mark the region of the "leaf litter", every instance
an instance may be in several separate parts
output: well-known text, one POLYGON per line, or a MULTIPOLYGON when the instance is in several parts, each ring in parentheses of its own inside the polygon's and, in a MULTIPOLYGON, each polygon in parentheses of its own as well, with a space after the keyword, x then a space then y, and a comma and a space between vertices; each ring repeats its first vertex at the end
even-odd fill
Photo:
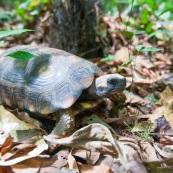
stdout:
MULTIPOLYGON (((2 107, 0 107, 0 145, 1 149, 0 168, 0 172, 32 172, 49 173, 58 172, 62 173, 79 172, 85 173, 90 172, 108 173, 106 172, 126 172, 129 170, 134 173, 145 173, 147 169, 151 172, 164 171, 168 166, 173 165, 173 140, 172 136, 173 120, 173 113, 172 109, 173 97, 172 93, 173 89, 172 60, 170 52, 164 50, 170 49, 168 44, 160 40, 153 45, 146 34, 132 35, 131 32, 133 28, 127 26, 128 33, 124 29, 124 25, 119 20, 112 16, 107 16, 102 18, 102 25, 104 25, 112 41, 112 45, 107 48, 107 58, 105 62, 100 57, 90 60, 95 63, 106 73, 120 73, 127 78, 127 85, 125 93, 126 97, 126 101, 119 109, 124 110, 121 112, 116 110, 116 105, 111 105, 107 112, 97 115, 97 112, 88 116, 83 116, 77 123, 77 129, 71 136, 57 140, 55 136, 44 136, 45 139, 52 141, 60 145, 57 151, 52 156, 46 152, 48 146, 41 136, 47 135, 44 130, 39 128, 39 122, 36 122, 26 116, 25 119, 28 123, 21 121, 2 107), (158 52, 150 52, 159 46, 163 48, 158 52), (133 36, 133 40, 127 48, 131 36, 133 36), (129 59, 132 53, 134 58, 129 59), (136 50, 136 45, 140 46, 136 50), (126 65, 122 66, 125 61, 126 65)), ((30 44, 47 44, 39 42, 40 36, 33 32, 30 37, 26 39, 25 43, 30 44)), ((4 46, 11 47, 17 43, 11 38, 5 41, 4 46)), ((159 38, 164 38, 164 34, 160 31, 159 38)), ((150 39, 156 36, 156 35, 150 35, 150 39)))

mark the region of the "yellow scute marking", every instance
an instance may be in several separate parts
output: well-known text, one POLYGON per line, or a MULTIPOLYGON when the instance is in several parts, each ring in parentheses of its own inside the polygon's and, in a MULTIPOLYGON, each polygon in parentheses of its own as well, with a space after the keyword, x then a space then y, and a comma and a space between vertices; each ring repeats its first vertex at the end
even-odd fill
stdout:
POLYGON ((66 132, 64 130, 62 133, 62 136, 65 136, 66 134, 66 132))
POLYGON ((43 73, 48 69, 46 68, 48 67, 44 66, 40 68, 38 72, 39 76, 40 75, 43 73))
POLYGON ((35 106, 33 104, 29 104, 29 110, 33 112, 34 110, 35 112, 35 106))
POLYGON ((92 76, 86 77, 81 79, 80 82, 84 88, 88 88, 92 83, 94 78, 93 74, 92 76))
POLYGON ((81 61, 81 59, 80 58, 76 56, 72 56, 70 59, 71 64, 72 63, 75 63, 81 61))
POLYGON ((76 99, 72 97, 68 97, 63 100, 62 101, 62 108, 69 108, 76 100, 76 99))

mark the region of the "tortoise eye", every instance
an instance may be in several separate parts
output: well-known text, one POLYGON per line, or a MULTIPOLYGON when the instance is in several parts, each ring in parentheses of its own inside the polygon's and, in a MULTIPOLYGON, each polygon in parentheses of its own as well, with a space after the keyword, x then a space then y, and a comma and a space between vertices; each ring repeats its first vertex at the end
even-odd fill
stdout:
POLYGON ((109 79, 108 82, 109 84, 113 85, 117 84, 117 79, 115 78, 111 79, 109 79))

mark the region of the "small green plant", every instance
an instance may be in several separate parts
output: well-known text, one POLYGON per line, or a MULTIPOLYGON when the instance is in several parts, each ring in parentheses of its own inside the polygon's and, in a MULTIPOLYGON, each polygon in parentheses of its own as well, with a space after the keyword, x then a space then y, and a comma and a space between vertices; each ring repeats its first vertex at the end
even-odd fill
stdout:
POLYGON ((146 99, 146 100, 150 101, 154 103, 158 101, 159 100, 155 98, 153 94, 151 94, 147 96, 146 99))
POLYGON ((124 62, 121 66, 124 66, 125 67, 131 64, 134 58, 135 57, 131 55, 128 62, 124 62))
MULTIPOLYGON (((12 58, 16 58, 22 60, 26 60, 32 58, 34 55, 30 53, 23 51, 17 51, 11 54, 8 54, 7 56, 12 58)), ((22 29, 18 29, 16 30, 12 30, 0 31, 0 39, 8 36, 17 35, 25 32, 32 31, 34 30, 22 29)), ((1 48, 4 43, 4 41, 0 41, 0 46, 1 48)))
POLYGON ((162 50, 160 48, 150 47, 145 48, 143 45, 138 45, 137 44, 136 49, 139 55, 141 52, 156 52, 162 50))
POLYGON ((32 21, 33 20, 35 16, 39 16, 41 10, 45 8, 43 7, 46 7, 49 1, 47 0, 26 0, 23 2, 14 9, 15 14, 17 14, 20 18, 24 25, 29 21, 32 21))
MULTIPOLYGON (((16 30, 10 30, 0 31, 0 39, 8 36, 17 35, 25 32, 32 31, 34 30, 22 29, 18 29, 16 30)), ((0 47, 2 47, 4 43, 4 41, 2 40, 0 40, 0 47)))
POLYGON ((0 38, 1 38, 13 35, 17 35, 25 32, 32 31, 34 30, 24 29, 17 29, 15 30, 10 30, 0 31, 0 38))
POLYGON ((12 21, 12 16, 13 18, 14 13, 10 11, 2 11, 4 12, 0 12, 0 21, 4 20, 11 21, 12 21))
MULTIPOLYGON (((143 141, 147 141, 145 140, 149 141, 153 141, 153 140, 150 136, 151 132, 149 128, 148 130, 140 131, 135 131, 135 134, 139 136, 138 140, 143 141)), ((131 132, 133 129, 133 127, 129 125, 125 122, 123 123, 127 126, 127 130, 131 132)))
POLYGON ((102 58, 101 60, 102 62, 109 61, 113 60, 114 58, 115 57, 111 54, 108 54, 107 57, 102 58))

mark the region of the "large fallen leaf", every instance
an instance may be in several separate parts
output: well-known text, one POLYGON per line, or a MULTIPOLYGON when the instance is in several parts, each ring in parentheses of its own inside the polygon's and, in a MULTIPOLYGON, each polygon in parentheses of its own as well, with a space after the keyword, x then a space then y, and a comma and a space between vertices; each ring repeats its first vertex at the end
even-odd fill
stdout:
POLYGON ((173 94, 170 88, 167 86, 165 90, 162 92, 161 97, 159 101, 159 103, 163 106, 158 107, 154 112, 152 116, 150 116, 150 120, 151 122, 155 122, 155 120, 163 116, 164 116, 167 122, 169 122, 169 123, 171 127, 172 130, 173 128, 173 111, 172 107, 173 103, 173 94))
POLYGON ((68 164, 68 156, 69 152, 67 148, 63 149, 65 148, 60 148, 62 149, 53 156, 54 157, 48 158, 44 158, 44 160, 42 160, 41 169, 40 167, 39 173, 53 173, 57 172, 58 173, 57 169, 58 170, 60 170, 60 169, 68 164))
POLYGON ((75 148, 81 148, 92 151, 98 151, 102 153, 107 153, 115 156, 118 152, 119 159, 122 161, 125 159, 122 151, 117 140, 113 138, 113 137, 109 129, 106 127, 100 124, 94 123, 95 124, 91 124, 80 129, 74 133, 70 136, 65 138, 59 139, 58 140, 55 136, 49 135, 51 136, 44 136, 45 140, 61 145, 64 145, 69 146, 75 148))
POLYGON ((23 154, 24 155, 18 154, 20 155, 16 154, 15 157, 13 157, 10 159, 6 161, 2 160, 0 160, 0 165, 5 166, 13 165, 17 163, 19 163, 30 158, 36 157, 37 156, 44 151, 48 149, 48 146, 42 138, 41 140, 37 141, 36 146, 37 147, 33 149, 33 150, 23 154))
POLYGON ((4 142, 1 146, 1 156, 2 156, 9 151, 13 143, 13 141, 10 135, 8 136, 7 137, 4 142))
MULTIPOLYGON (((34 138, 34 145, 36 145, 36 146, 32 151, 24 152, 23 155, 20 153, 9 150, 6 154, 8 154, 8 158, 10 156, 14 156, 6 161, 4 160, 0 160, 0 165, 4 166, 13 165, 20 162, 30 158, 38 156, 39 154, 48 149, 48 147, 47 143, 43 140, 41 135, 40 134, 40 129, 35 129, 35 127, 18 119, 12 114, 1 106, 0 107, 0 129, 3 133, 4 134, 0 136, 0 144, 2 145, 9 135, 13 138, 13 142, 21 142, 21 139, 24 137, 20 137, 21 135, 18 134, 18 130, 19 131, 21 132, 23 129, 23 133, 22 136, 28 136, 29 137, 24 139, 26 140, 32 138, 34 138), (31 134, 28 135, 28 131, 31 131, 31 134), (36 130, 37 132, 34 131, 36 130)), ((22 151, 22 148, 19 149, 22 151)), ((19 145, 18 148, 20 145, 19 143, 19 145)))
POLYGON ((102 173, 110 173, 110 166, 107 165, 102 162, 100 165, 93 166, 89 165, 82 165, 81 168, 82 173, 93 173, 91 172, 97 173, 95 172, 102 173))
POLYGON ((72 156, 73 155, 76 159, 77 160, 82 160, 86 162, 86 163, 90 165, 94 165, 99 159, 101 154, 99 153, 101 152, 91 152, 87 150, 79 149, 81 150, 73 150, 72 156))
POLYGON ((13 139, 13 140, 17 142, 18 140, 16 131, 19 130, 25 130, 34 129, 35 127, 30 124, 24 122, 15 117, 14 115, 5 109, 4 110, 3 106, 0 106, 0 130, 4 132, 6 134, 10 134, 10 135, 13 139))
POLYGON ((147 142, 141 142, 140 145, 142 149, 140 155, 141 153, 141 157, 143 161, 159 161, 160 160, 157 154, 157 152, 153 146, 152 147, 151 143, 147 142))
POLYGON ((77 172, 79 172, 78 166, 77 162, 74 157, 71 153, 71 151, 68 156, 68 161, 69 169, 71 169, 77 172))
MULTIPOLYGON (((44 173, 40 171, 40 167, 42 166, 43 160, 44 159, 38 158, 32 158, 27 160, 26 160, 22 162, 11 166, 11 167, 13 171, 13 173, 36 173, 40 172, 38 173, 44 173)), ((50 167, 49 170, 50 172, 48 173, 52 173, 50 167)))
POLYGON ((10 152, 7 153, 1 157, 1 160, 5 160, 3 161, 7 160, 12 157, 16 154, 20 152, 20 155, 23 151, 23 153, 27 152, 27 151, 32 149, 36 147, 35 146, 34 144, 20 144, 18 145, 13 147, 10 151, 10 152))
POLYGON ((92 115, 82 116, 77 123, 76 127, 77 126, 78 127, 94 123, 98 123, 103 125, 106 126, 110 131, 111 129, 111 131, 115 136, 116 134, 116 133, 114 129, 106 123, 100 119, 97 115, 93 114, 92 115))

